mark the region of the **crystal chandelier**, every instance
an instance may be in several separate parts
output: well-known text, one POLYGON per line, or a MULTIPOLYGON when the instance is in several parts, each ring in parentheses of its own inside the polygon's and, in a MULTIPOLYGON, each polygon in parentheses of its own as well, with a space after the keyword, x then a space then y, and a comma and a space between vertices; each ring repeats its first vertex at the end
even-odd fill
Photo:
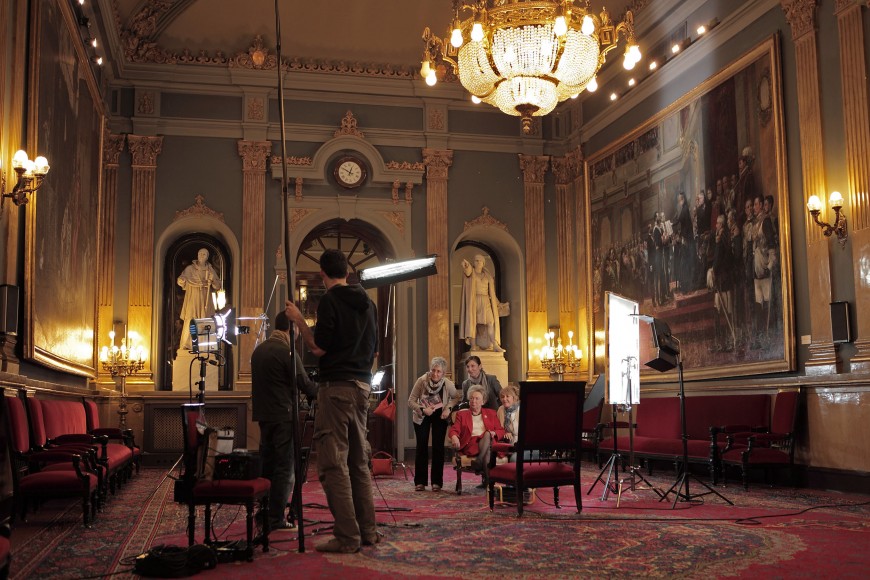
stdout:
POLYGON ((594 91, 597 87, 596 76, 608 53, 616 47, 620 33, 626 40, 624 67, 630 70, 642 58, 634 36, 632 11, 627 11, 622 22, 614 25, 605 7, 598 16, 590 11, 588 0, 453 0, 454 18, 447 43, 425 27, 423 34, 424 48, 421 73, 430 87, 447 74, 447 63, 476 102, 481 101, 497 107, 505 113, 521 117, 523 133, 531 133, 531 117, 547 115, 560 102, 585 90, 594 91))

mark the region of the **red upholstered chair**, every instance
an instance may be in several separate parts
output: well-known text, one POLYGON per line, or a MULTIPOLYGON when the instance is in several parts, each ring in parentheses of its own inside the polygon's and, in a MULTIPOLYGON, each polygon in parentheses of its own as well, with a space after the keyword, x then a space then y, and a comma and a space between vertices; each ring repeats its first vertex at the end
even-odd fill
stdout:
MULTIPOLYGON (((553 487, 556 506, 559 506, 558 487, 568 485, 573 486, 577 513, 582 510, 580 482, 580 462, 584 390, 583 383, 551 381, 541 382, 521 382, 520 393, 520 412, 518 440, 511 450, 517 453, 516 463, 508 463, 491 467, 489 471, 489 498, 490 510, 494 509, 496 483, 513 486, 517 491, 517 503, 518 517, 523 515, 523 501, 519 500, 521 493, 533 488, 553 487)), ((501 450, 505 444, 494 444, 493 450, 501 450)))
POLYGON ((13 494, 16 510, 20 510, 22 519, 26 519, 28 503, 73 497, 82 498, 83 520, 85 526, 89 528, 99 503, 99 480, 97 474, 89 472, 83 467, 82 454, 72 449, 56 449, 48 451, 34 451, 30 448, 27 416, 24 403, 20 398, 3 396, 3 407, 8 420, 9 436, 9 445, 12 458, 13 494))
POLYGON ((114 494, 117 488, 126 481, 132 471, 132 451, 124 445, 109 442, 107 437, 103 436, 98 437, 87 433, 87 423, 84 407, 76 401, 60 400, 43 400, 27 397, 27 406, 32 432, 32 443, 35 448, 43 449, 72 448, 80 450, 91 449, 95 451, 98 463, 103 467, 104 472, 103 483, 105 484, 104 495, 106 490, 114 494))
POLYGON ((128 448, 132 454, 132 460, 135 471, 138 474, 140 470, 141 454, 141 448, 136 445, 132 429, 124 429, 109 427, 100 427, 99 409, 97 405, 93 400, 83 399, 87 425, 87 432, 92 435, 100 437, 103 436, 107 437, 110 445, 116 444, 120 444, 128 448))
POLYGON ((746 431, 727 434, 727 444, 721 456, 721 461, 724 480, 725 468, 732 466, 740 466, 744 488, 748 490, 748 474, 751 468, 764 468, 767 481, 770 468, 788 468, 791 476, 794 463, 794 432, 799 403, 799 390, 779 392, 776 396, 770 428, 762 432, 756 431, 746 431))
POLYGON ((208 453, 205 437, 199 431, 197 422, 203 415, 204 404, 200 403, 182 404, 181 410, 184 446, 183 459, 184 473, 176 488, 176 501, 188 504, 188 541, 190 546, 195 543, 196 506, 201 505, 205 506, 204 521, 205 544, 212 544, 211 531, 211 504, 245 505, 246 509, 246 552, 249 561, 253 559, 254 543, 254 505, 259 504, 260 520, 262 524, 262 543, 264 553, 269 551, 268 541, 269 527, 268 506, 271 481, 262 477, 249 480, 212 480, 210 474, 206 476, 201 468, 208 453))

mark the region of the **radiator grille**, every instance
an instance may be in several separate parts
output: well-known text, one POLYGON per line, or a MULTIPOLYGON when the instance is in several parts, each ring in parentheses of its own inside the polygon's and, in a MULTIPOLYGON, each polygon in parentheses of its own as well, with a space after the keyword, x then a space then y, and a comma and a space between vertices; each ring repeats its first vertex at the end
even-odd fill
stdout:
MULTIPOLYGON (((145 451, 152 452, 183 451, 183 439, 180 408, 177 404, 172 406, 146 406, 145 451)), ((240 441, 245 441, 246 424, 243 419, 239 420, 240 415, 244 419, 245 406, 213 405, 208 405, 205 412, 207 421, 210 426, 217 429, 230 428, 235 431, 234 447, 238 446, 240 441)))

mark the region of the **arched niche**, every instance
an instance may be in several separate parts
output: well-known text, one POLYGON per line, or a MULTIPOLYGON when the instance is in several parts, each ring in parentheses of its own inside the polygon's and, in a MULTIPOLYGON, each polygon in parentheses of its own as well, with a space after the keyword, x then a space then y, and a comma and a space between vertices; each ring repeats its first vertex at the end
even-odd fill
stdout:
MULTIPOLYGON (((502 380, 503 384, 524 379, 528 370, 527 317, 525 286, 525 259, 519 244, 506 228, 499 225, 480 225, 469 226, 453 242, 449 261, 450 273, 451 328, 458 324, 463 273, 459 262, 466 253, 479 253, 474 250, 474 245, 462 242, 476 242, 483 245, 494 253, 502 270, 499 274, 499 301, 510 303, 510 315, 501 319, 501 333, 510 347, 506 353, 508 364, 509 376, 502 380), (464 246, 463 250, 458 252, 459 246, 464 246)), ((453 343, 453 353, 457 350, 453 343)))
MULTIPOLYGON (((170 247, 183 237, 193 233, 206 234, 219 240, 228 252, 227 261, 231 268, 231 287, 226 287, 228 298, 233 304, 238 304, 240 293, 239 281, 241 256, 239 243, 234 233, 216 214, 203 213, 182 216, 171 223, 158 237, 155 243, 153 258, 153 266, 154 276, 152 302, 154 309, 152 314, 151 347, 150 352, 155 353, 155 370, 160 365, 160 377, 154 382, 158 385, 163 384, 162 373, 171 372, 169 362, 162 351, 160 341, 160 325, 165 319, 163 292, 167 283, 164 262, 170 247)), ((233 369, 239 369, 238 360, 233 360, 233 369)), ((238 358, 238 349, 234 349, 234 357, 238 358)), ((237 377, 233 376, 229 378, 234 383, 237 377)))

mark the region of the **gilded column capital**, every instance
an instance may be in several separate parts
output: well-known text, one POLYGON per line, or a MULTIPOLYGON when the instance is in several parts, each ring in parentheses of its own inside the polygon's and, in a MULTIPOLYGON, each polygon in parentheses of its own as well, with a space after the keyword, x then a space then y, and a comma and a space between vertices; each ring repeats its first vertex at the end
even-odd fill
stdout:
POLYGON ((157 157, 162 151, 163 136, 139 136, 131 134, 127 136, 128 145, 132 156, 132 165, 142 167, 156 167, 156 161, 157 157))
POLYGON ((105 166, 118 166, 120 155, 123 151, 126 140, 126 136, 122 134, 118 135, 110 133, 107 133, 103 143, 103 162, 105 166))
POLYGON ((243 162, 243 171, 255 171, 265 173, 267 160, 269 160, 273 144, 269 141, 256 141, 238 140, 238 152, 243 162))
POLYGON ((519 154, 520 167, 523 172, 525 183, 543 183, 545 174, 549 166, 550 160, 550 156, 540 156, 519 154))
POLYGON ((551 157, 552 170, 554 174, 557 185, 567 185, 573 183, 582 173, 582 159, 578 151, 572 151, 567 153, 564 157, 551 157))
POLYGON ((791 28, 793 38, 796 40, 805 35, 814 31, 816 26, 816 9, 818 4, 818 0, 780 0, 781 6, 785 14, 786 19, 791 28))
POLYGON ((866 0, 835 0, 834 14, 837 14, 850 8, 859 8, 866 3, 866 0))
POLYGON ((452 166, 453 154, 453 150, 440 150, 428 148, 422 150, 424 164, 427 170, 427 179, 447 179, 449 166, 452 166))

